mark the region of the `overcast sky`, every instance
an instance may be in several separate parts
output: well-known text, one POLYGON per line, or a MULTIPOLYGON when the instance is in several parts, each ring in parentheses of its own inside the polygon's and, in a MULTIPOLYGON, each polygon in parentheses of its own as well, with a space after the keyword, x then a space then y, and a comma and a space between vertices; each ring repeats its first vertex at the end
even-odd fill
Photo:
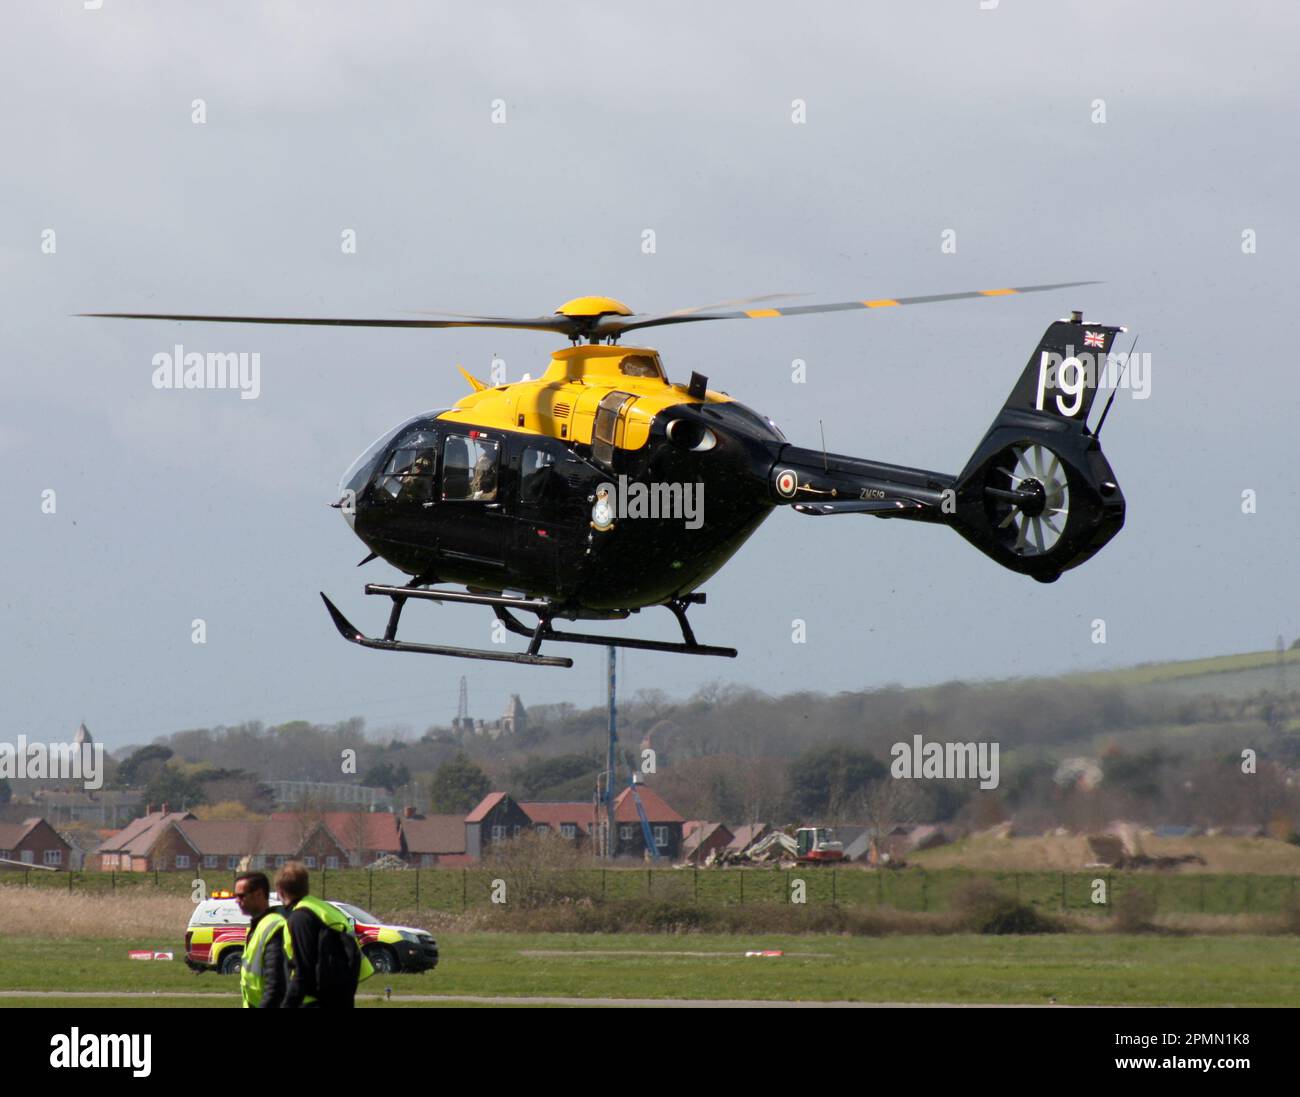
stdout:
MULTIPOLYGON (((198 4, 6 0, 0 47, 0 270, 4 384, 0 444, 10 498, 0 548, 4 736, 63 737, 82 719, 111 746, 201 724, 365 717, 372 726, 420 729, 455 715, 459 676, 468 678, 472 715, 495 719, 513 691, 526 702, 600 702, 603 650, 577 649, 571 671, 366 652, 339 639, 316 596, 324 589, 362 629, 380 632, 387 610, 360 585, 399 577, 382 562, 355 569, 365 550, 328 503, 343 469, 379 434, 412 413, 448 406, 467 390, 454 364, 484 375, 500 356, 510 379, 541 370, 557 341, 548 335, 135 324, 70 317, 93 309, 393 316, 421 308, 533 316, 581 293, 610 294, 648 312, 761 293, 804 292, 829 301, 1095 278, 1105 285, 1036 296, 654 331, 671 377, 694 371, 776 421, 794 442, 855 455, 956 473, 979 441, 1048 322, 1080 307, 1091 320, 1127 325, 1153 359, 1149 399, 1120 393, 1103 439, 1129 503, 1127 527, 1096 559, 1049 587, 999 568, 949 531, 922 525, 777 513, 707 587, 710 602, 692 613, 701 641, 739 646, 734 662, 628 652, 624 685, 686 695, 712 679, 780 692, 1049 673, 1270 647, 1297 636, 1297 368, 1286 334, 1296 307, 1300 9, 1168 3, 830 4, 198 4), (261 395, 154 389, 152 357, 174 347, 261 353, 261 395), (794 618, 807 621, 807 644, 790 642, 794 618), (791 360, 807 362, 807 383, 791 383, 791 360), (191 621, 202 618, 208 642, 191 643, 191 621), (1257 492, 1257 513, 1242 514, 1244 490, 1257 492)), ((488 644, 490 615, 481 610, 412 606, 411 637, 488 644)), ((628 623, 642 634, 672 637, 669 614, 653 609, 628 623)))

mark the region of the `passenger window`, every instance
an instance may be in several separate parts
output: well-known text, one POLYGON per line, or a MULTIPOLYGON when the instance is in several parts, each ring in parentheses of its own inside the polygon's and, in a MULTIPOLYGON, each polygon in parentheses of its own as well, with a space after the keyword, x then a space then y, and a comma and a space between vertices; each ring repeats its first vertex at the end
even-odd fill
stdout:
POLYGON ((521 472, 520 501, 525 504, 539 504, 545 497, 555 461, 553 454, 537 448, 527 448, 523 453, 521 472))
POLYGON ((443 456, 442 499, 446 501, 493 501, 497 498, 500 443, 480 438, 449 436, 445 442, 443 456))

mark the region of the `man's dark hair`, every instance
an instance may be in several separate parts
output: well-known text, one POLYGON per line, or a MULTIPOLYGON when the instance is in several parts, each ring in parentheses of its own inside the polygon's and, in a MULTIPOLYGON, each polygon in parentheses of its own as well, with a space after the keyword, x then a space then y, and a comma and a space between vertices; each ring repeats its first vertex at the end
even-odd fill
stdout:
POLYGON ((268 878, 264 872, 244 872, 236 877, 236 884, 241 881, 249 881, 249 890, 259 890, 266 894, 269 899, 270 891, 270 884, 268 878))

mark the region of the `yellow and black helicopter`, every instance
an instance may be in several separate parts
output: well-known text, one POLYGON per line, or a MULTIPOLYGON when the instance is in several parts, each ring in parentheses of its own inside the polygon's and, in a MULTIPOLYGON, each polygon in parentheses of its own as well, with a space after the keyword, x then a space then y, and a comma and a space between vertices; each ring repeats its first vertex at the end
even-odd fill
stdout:
MULTIPOLYGON (((570 300, 549 317, 521 318, 445 315, 447 319, 362 319, 126 313, 84 314, 135 319, 427 329, 469 327, 533 330, 568 337, 539 378, 490 386, 462 371, 474 390, 450 409, 414 416, 377 439, 344 474, 335 504, 370 552, 412 577, 407 585, 367 584, 364 592, 393 600, 385 636, 372 639, 354 627, 322 592, 321 597, 343 638, 370 648, 553 666, 572 666, 572 659, 540 654, 542 642, 570 642, 734 658, 736 649, 699 644, 687 619, 687 608, 706 599, 700 590, 779 504, 809 515, 857 514, 946 524, 1003 566, 1047 583, 1096 554, 1123 526, 1126 503, 1098 441, 1109 403, 1094 430, 1086 424, 1106 358, 1120 327, 1083 322, 1081 312, 1049 325, 994 422, 961 473, 953 476, 790 445, 772 420, 715 390, 696 372, 686 384, 671 383, 655 349, 619 345, 626 333, 657 326, 727 319, 761 319, 1020 294, 1090 284, 1077 282, 779 308, 710 307, 639 316, 619 301, 597 295, 570 300), (512 653, 397 640, 400 615, 410 599, 487 605, 509 631, 529 638, 526 653, 512 653), (680 643, 554 629, 554 620, 618 620, 649 606, 666 606, 681 626, 680 643), (536 616, 530 627, 516 613, 536 616)), ((725 305, 751 305, 771 298, 751 298, 725 305)))

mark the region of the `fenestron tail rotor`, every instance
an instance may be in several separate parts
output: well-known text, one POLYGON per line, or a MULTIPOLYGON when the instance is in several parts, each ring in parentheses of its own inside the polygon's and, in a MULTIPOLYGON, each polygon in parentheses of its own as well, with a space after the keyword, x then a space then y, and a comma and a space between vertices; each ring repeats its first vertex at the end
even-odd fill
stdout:
POLYGON ((1018 555, 1027 557, 1050 554, 1064 532, 1069 516, 1069 487, 1067 475, 1058 455, 1041 444, 1012 446, 994 476, 1005 479, 1005 486, 991 485, 984 490, 1005 513, 996 523, 996 528, 1005 531, 1008 538, 1014 537, 1010 547, 1018 555))
MULTIPOLYGON (((575 342, 615 342, 626 332, 660 326, 716 320, 778 318, 1014 295, 1048 291, 1098 283, 1084 281, 1023 286, 930 295, 874 298, 824 304, 722 309, 718 305, 700 306, 658 314, 634 314, 625 304, 611 298, 595 296, 576 298, 559 307, 553 315, 521 318, 438 313, 443 319, 310 317, 181 313, 101 312, 77 314, 87 317, 220 323, 413 329, 482 328, 537 331, 561 335, 575 342)), ((768 294, 720 303, 724 305, 758 304, 799 294, 768 294)))

